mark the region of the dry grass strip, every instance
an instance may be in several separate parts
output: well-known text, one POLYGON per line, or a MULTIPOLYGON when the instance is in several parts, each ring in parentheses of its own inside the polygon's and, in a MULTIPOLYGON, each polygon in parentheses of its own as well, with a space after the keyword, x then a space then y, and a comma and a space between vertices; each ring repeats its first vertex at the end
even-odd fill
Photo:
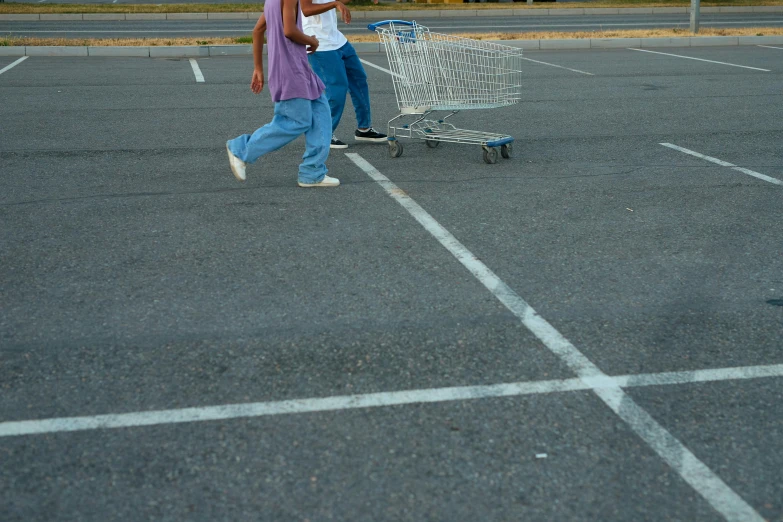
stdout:
MULTIPOLYGON (((0 14, 51 14, 90 13, 193 13, 216 12, 258 12, 262 10, 262 4, 255 3, 207 4, 137 4, 133 5, 103 4, 35 4, 11 2, 0 4, 0 14)), ((384 11, 417 10, 458 10, 467 9, 471 10, 494 9, 533 9, 604 8, 633 7, 641 8, 662 7, 690 7, 690 1, 683 0, 599 0, 584 4, 542 2, 529 6, 523 2, 495 3, 431 4, 414 2, 373 4, 368 0, 354 0, 349 7, 354 10, 384 11)), ((783 0, 706 0, 700 3, 702 7, 756 6, 783 6, 783 0)))
MULTIPOLYGON (((160 46, 225 45, 248 44, 252 42, 252 37, 237 37, 196 38, 191 37, 175 38, 92 38, 80 39, 60 38, 0 37, 0 46, 160 46)), ((455 33, 455 35, 479 40, 517 40, 562 39, 617 38, 645 38, 650 37, 661 38, 684 37, 692 36, 687 28, 679 29, 627 30, 612 30, 589 32, 537 32, 515 33, 455 33)), ((783 28, 779 27, 771 28, 755 28, 701 29, 698 36, 783 36, 783 28)), ((378 36, 369 33, 365 35, 352 35, 347 38, 353 43, 368 42, 378 43, 378 36)))
POLYGON ((683 28, 662 29, 624 30, 584 31, 576 32, 535 32, 513 33, 484 33, 462 34, 458 36, 480 40, 532 40, 555 39, 580 39, 603 38, 658 38, 724 36, 783 36, 783 27, 749 28, 700 28, 698 35, 692 35, 686 23, 683 28))

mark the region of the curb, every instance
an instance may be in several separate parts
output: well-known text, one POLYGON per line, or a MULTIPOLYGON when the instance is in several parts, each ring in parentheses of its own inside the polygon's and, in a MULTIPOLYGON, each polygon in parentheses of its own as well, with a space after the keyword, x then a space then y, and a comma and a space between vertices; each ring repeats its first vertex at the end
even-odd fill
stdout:
MULTIPOLYGON (((663 7, 661 8, 606 8, 518 9, 411 10, 401 11, 352 11, 352 19, 412 19, 417 17, 430 18, 521 16, 607 15, 605 14, 690 14, 690 7, 663 7)), ((260 16, 261 12, 240 12, 236 13, 143 13, 49 14, 0 14, 0 21, 110 21, 145 20, 255 20, 260 16)), ((700 7, 700 13, 783 13, 783 6, 773 6, 700 7)))
MULTIPOLYGON (((492 42, 529 50, 564 50, 587 49, 638 48, 674 47, 734 46, 755 45, 783 45, 783 36, 706 36, 704 37, 638 38, 553 39, 533 40, 500 40, 492 42)), ((73 46, 16 46, 0 47, 0 56, 64 56, 83 57, 87 56, 136 57, 204 57, 252 55, 252 45, 241 45, 187 46, 103 46, 95 47, 73 46)), ((354 43, 354 47, 358 53, 377 53, 384 52, 383 46, 379 43, 354 43)))

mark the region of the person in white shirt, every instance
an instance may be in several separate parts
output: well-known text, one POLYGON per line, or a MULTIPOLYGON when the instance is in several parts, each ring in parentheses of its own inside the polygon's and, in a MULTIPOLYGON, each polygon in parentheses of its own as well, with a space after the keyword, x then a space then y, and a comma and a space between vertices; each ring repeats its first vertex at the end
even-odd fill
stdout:
POLYGON ((340 11, 344 21, 350 24, 350 13, 345 6, 351 0, 300 0, 300 6, 303 16, 303 32, 314 37, 320 42, 316 52, 308 54, 310 65, 326 86, 326 92, 331 112, 333 133, 330 146, 336 149, 347 148, 347 144, 337 138, 334 133, 340 122, 346 102, 346 96, 350 92, 357 119, 357 128, 353 136, 356 141, 383 143, 387 142, 387 136, 372 129, 369 91, 366 73, 353 47, 338 29, 336 11, 340 11))

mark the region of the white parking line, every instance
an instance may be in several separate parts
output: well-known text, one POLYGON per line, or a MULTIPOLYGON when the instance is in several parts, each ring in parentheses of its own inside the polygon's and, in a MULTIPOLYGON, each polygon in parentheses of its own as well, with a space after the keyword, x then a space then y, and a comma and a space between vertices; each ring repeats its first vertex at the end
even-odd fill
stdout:
MULTIPOLYGON (((587 75, 593 75, 595 74, 583 71, 569 68, 566 67, 532 59, 523 57, 522 59, 529 61, 554 67, 560 68, 579 73, 587 75)), ((387 73, 394 76, 403 77, 391 71, 366 60, 360 59, 361 62, 369 66, 387 73)))
POLYGON ((783 50, 783 47, 770 46, 764 45, 758 45, 758 47, 768 48, 773 49, 783 50))
POLYGON ((124 428, 257 417, 392 406, 397 405, 432 403, 578 391, 618 387, 624 388, 686 384, 779 377, 783 377, 783 364, 772 365, 614 376, 508 383, 488 385, 405 390, 401 391, 251 403, 115 414, 22 421, 0 422, 0 437, 21 436, 48 433, 124 428))
POLYGON ((774 365, 768 365, 724 368, 674 372, 667 372, 648 374, 627 375, 611 377, 621 388, 687 384, 734 380, 743 380, 770 377, 783 377, 783 363, 774 365))
POLYGON ((29 56, 25 56, 18 59, 2 69, 0 69, 0 74, 2 74, 14 67, 28 58, 29 58, 29 56))
POLYGON ((190 58, 189 60, 195 76, 196 82, 202 83, 206 81, 205 80, 204 77, 196 60, 197 59, 190 58))
POLYGON ((707 156, 691 150, 668 143, 659 143, 661 145, 690 155, 732 169, 768 182, 779 185, 783 185, 783 181, 742 167, 739 167, 733 164, 713 157, 707 156))
POLYGON ((366 60, 360 58, 360 61, 364 64, 376 69, 384 72, 393 76, 396 76, 400 78, 404 77, 400 75, 395 73, 388 69, 384 68, 366 60))
POLYGON ((651 416, 580 351, 483 263, 409 196, 358 154, 349 153, 345 155, 376 182, 432 235, 537 337, 544 345, 573 371, 584 382, 592 386, 597 382, 606 387, 592 387, 592 391, 690 485, 716 510, 727 520, 741 522, 755 521, 762 522, 763 518, 677 439, 651 416))
POLYGON ((388 69, 384 68, 364 59, 360 58, 360 62, 376 69, 387 73, 391 75, 395 74, 394 73, 388 69))
POLYGON ((553 64, 546 62, 535 60, 528 58, 524 58, 523 56, 523 59, 529 61, 550 66, 560 68, 579 73, 587 75, 593 75, 595 74, 591 73, 558 65, 553 64))
POLYGON ((705 62, 719 64, 748 69, 761 71, 766 72, 771 72, 770 70, 766 69, 740 65, 724 62, 717 61, 698 58, 674 54, 654 51, 642 49, 628 48, 628 50, 651 53, 656 54, 669 56, 705 62))
POLYGON ((455 387, 387 392, 368 394, 227 405, 119 414, 6 422, 0 423, 0 437, 27 435, 47 433, 144 426, 268 416, 378 407, 397 405, 440 402, 546 393, 589 389, 589 385, 577 379, 503 384, 483 386, 455 387))

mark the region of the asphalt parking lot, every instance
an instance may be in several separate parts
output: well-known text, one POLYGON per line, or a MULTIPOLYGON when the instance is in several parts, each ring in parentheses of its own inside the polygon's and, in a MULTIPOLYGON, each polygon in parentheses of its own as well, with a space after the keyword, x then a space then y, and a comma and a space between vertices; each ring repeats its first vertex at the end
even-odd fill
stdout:
MULTIPOLYGON (((338 189, 304 190, 295 186, 302 139, 249 167, 247 183, 236 183, 227 165, 224 142, 271 119, 269 91, 254 97, 248 88, 253 61, 247 57, 185 59, 0 57, 0 358, 0 520, 783 520, 783 262, 780 217, 783 210, 783 47, 747 47, 527 52, 524 100, 511 108, 460 113, 454 124, 514 135, 514 156, 487 166, 478 146, 444 144, 435 149, 407 140, 401 158, 390 158, 387 145, 351 143, 355 120, 349 108, 337 133, 352 146, 330 154, 329 171, 343 182, 338 189)), ((384 54, 362 54, 370 80, 376 129, 398 111, 384 54)))

